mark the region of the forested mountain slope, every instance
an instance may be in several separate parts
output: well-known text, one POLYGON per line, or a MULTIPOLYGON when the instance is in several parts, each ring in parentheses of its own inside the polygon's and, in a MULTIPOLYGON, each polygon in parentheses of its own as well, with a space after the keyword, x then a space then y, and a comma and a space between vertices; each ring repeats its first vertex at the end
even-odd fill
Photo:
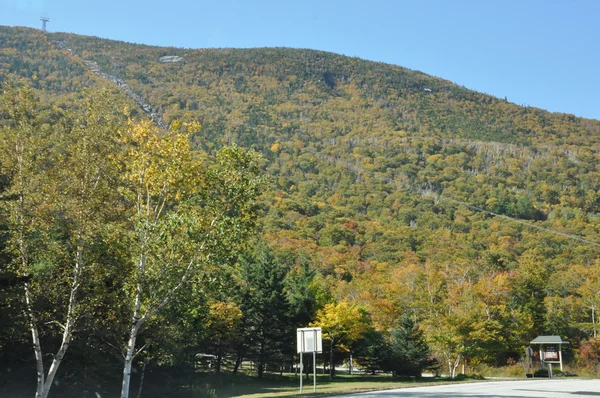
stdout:
MULTIPOLYGON (((440 357, 461 355, 481 361, 500 362, 511 352, 518 352, 536 334, 560 334, 573 340, 576 349, 598 329, 595 310, 600 303, 600 221, 600 122, 518 105, 406 68, 318 51, 283 48, 247 49, 190 49, 154 47, 61 33, 44 34, 32 29, 0 27, 0 81, 21 79, 32 85, 49 105, 65 106, 74 92, 86 86, 110 84, 91 73, 83 61, 95 62, 102 72, 124 82, 167 122, 181 118, 198 118, 204 129, 193 138, 196 149, 211 152, 229 143, 252 148, 264 154, 265 168, 273 180, 272 190, 264 194, 263 236, 280 261, 293 269, 308 260, 315 275, 311 284, 317 303, 350 301, 366 307, 377 330, 389 330, 407 313, 415 319, 440 357)), ((136 106, 121 90, 114 90, 115 104, 136 106)))

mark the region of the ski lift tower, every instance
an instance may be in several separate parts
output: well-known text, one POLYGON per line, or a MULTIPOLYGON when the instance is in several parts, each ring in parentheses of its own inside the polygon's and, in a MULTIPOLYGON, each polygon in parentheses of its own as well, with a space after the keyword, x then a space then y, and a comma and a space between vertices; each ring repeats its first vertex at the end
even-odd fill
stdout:
POLYGON ((46 28, 48 21, 49 23, 49 18, 45 17, 41 17, 40 19, 42 22, 42 30, 45 34, 47 32, 47 28, 46 28))

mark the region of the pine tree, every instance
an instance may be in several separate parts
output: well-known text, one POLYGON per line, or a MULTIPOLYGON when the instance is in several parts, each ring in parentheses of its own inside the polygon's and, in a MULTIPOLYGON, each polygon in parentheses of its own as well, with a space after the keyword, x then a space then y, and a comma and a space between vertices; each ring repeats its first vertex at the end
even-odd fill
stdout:
POLYGON ((430 348, 425 341, 422 332, 409 316, 404 316, 399 322, 398 326, 392 330, 389 351, 385 366, 386 370, 392 370, 395 376, 415 376, 420 377, 423 370, 433 365, 430 348))

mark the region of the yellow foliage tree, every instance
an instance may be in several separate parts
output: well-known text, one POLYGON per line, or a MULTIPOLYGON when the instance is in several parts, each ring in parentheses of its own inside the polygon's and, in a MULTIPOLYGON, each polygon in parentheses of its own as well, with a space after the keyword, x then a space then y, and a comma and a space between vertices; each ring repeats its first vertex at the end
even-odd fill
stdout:
POLYGON ((348 352, 351 344, 361 339, 363 335, 367 330, 369 325, 369 320, 367 312, 362 307, 349 303, 346 300, 338 303, 329 303, 317 312, 315 321, 310 325, 314 327, 321 327, 323 331, 323 339, 330 342, 330 361, 330 379, 333 378, 335 366, 333 358, 334 351, 344 352, 348 352))

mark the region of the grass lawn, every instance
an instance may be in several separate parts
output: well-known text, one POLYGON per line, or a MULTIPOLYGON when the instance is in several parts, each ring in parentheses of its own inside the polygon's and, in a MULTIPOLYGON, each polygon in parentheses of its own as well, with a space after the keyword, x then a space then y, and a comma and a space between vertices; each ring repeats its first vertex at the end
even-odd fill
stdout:
MULTIPOLYGON (((322 396, 378 390, 415 386, 421 386, 441 383, 458 382, 459 380, 452 381, 445 378, 424 378, 420 379, 396 378, 386 375, 371 376, 367 375, 336 375, 333 381, 329 380, 327 375, 317 375, 317 392, 313 393, 313 383, 312 374, 308 380, 304 379, 303 395, 299 394, 299 379, 293 375, 265 375, 262 381, 254 377, 231 378, 226 381, 221 379, 220 385, 213 390, 217 397, 239 397, 250 398, 267 397, 322 396)), ((460 380, 465 383, 465 378, 460 380)))

